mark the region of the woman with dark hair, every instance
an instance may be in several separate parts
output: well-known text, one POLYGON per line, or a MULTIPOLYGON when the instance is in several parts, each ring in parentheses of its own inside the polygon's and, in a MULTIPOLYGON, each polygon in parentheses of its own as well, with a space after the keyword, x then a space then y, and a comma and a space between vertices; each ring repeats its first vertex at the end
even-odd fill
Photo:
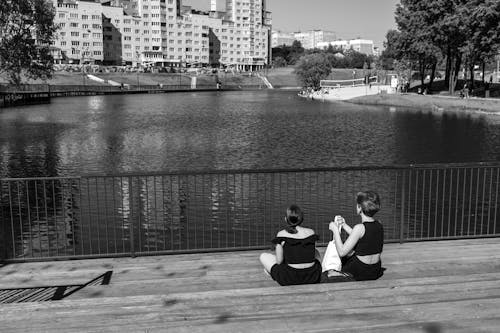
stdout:
POLYGON ((266 272, 276 281, 281 285, 293 285, 319 283, 322 271, 320 261, 318 260, 319 254, 316 250, 315 243, 319 238, 312 229, 300 226, 303 221, 303 214, 300 208, 296 205, 291 205, 286 212, 285 220, 287 224, 286 228, 278 232, 276 238, 272 241, 275 245, 275 254, 267 253, 261 254, 260 260, 266 272))
POLYGON ((383 249, 384 237, 384 232, 382 224, 373 217, 380 209, 380 199, 378 194, 372 191, 358 192, 356 203, 357 213, 361 218, 361 223, 357 224, 352 228, 347 225, 343 217, 339 216, 335 216, 335 221, 330 222, 329 228, 333 233, 333 240, 338 254, 342 259, 342 272, 350 274, 356 280, 374 280, 379 278, 383 273, 381 265, 381 254, 383 249), (344 243, 340 236, 342 227, 347 233, 348 237, 344 243))

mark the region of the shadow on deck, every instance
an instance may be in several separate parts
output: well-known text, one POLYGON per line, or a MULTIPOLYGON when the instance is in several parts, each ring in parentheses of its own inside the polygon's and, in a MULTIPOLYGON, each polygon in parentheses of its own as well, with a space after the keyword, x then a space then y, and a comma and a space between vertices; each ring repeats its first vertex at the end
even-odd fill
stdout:
POLYGON ((59 301, 0 304, 0 326, 3 332, 274 332, 343 332, 347 331, 378 332, 497 332, 500 325, 500 246, 497 238, 485 239, 424 242, 386 245, 383 254, 383 266, 387 268, 383 277, 376 281, 356 282, 280 287, 266 276, 258 261, 258 251, 202 254, 11 264, 0 268, 1 289, 83 284, 108 271, 114 271, 108 285, 89 285, 59 301))

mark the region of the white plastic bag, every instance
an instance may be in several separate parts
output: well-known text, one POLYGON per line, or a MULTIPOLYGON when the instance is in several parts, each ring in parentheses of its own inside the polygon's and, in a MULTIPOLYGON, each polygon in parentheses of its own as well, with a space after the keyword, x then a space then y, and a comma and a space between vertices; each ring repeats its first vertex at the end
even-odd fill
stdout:
POLYGON ((323 257, 322 266, 322 271, 324 272, 332 269, 337 271, 341 271, 342 266, 341 259, 339 255, 335 246, 334 240, 333 240, 329 242, 323 257))

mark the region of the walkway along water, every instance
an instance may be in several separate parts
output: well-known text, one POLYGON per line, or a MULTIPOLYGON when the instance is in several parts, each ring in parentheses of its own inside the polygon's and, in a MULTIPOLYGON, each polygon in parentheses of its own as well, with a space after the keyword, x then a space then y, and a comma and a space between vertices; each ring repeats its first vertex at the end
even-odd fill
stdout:
POLYGON ((352 208, 356 192, 362 189, 375 189, 381 195, 383 208, 378 216, 384 225, 386 242, 394 242, 500 236, 500 225, 496 222, 500 213, 500 163, 486 163, 378 167, 218 171, 199 173, 143 174, 128 174, 107 176, 7 179, 0 179, 2 241, 1 256, 3 260, 18 260, 112 256, 235 250, 268 248, 271 237, 282 227, 282 210, 292 202, 299 203, 306 213, 307 224, 315 229, 324 243, 329 240, 328 222, 336 214, 346 216, 348 221, 357 221, 352 208))

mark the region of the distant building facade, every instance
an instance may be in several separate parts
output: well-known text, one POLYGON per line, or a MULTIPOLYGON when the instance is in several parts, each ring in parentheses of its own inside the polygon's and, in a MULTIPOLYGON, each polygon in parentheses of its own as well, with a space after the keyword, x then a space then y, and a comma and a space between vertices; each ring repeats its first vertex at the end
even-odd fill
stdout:
POLYGON ((379 49, 374 48, 373 40, 353 39, 354 40, 338 40, 330 42, 324 42, 318 43, 317 47, 322 49, 331 46, 336 49, 345 50, 352 49, 360 53, 368 55, 376 55, 375 51, 379 49))
POLYGON ((298 32, 294 33, 294 38, 301 43, 302 47, 306 49, 310 49, 317 48, 320 43, 328 42, 336 40, 336 33, 331 31, 315 30, 305 32, 298 32))
POLYGON ((182 4, 182 0, 103 0, 99 1, 53 0, 56 13, 55 23, 60 27, 57 38, 52 46, 55 61, 61 63, 90 63, 112 65, 174 66, 179 67, 198 65, 226 66, 249 70, 258 69, 270 63, 271 53, 271 14, 266 8, 266 0, 222 0, 223 4, 218 4, 219 0, 211 0, 211 12, 200 12, 182 4), (225 11, 217 12, 218 5, 224 5, 225 11))
POLYGON ((272 47, 276 47, 284 45, 287 46, 291 46, 296 39, 293 33, 290 33, 278 31, 272 31, 271 46, 272 47))

